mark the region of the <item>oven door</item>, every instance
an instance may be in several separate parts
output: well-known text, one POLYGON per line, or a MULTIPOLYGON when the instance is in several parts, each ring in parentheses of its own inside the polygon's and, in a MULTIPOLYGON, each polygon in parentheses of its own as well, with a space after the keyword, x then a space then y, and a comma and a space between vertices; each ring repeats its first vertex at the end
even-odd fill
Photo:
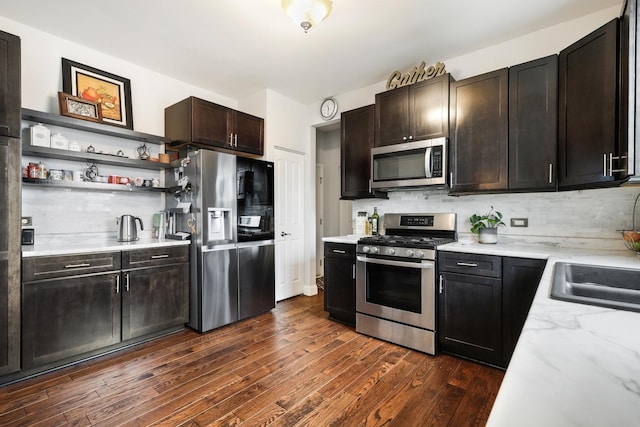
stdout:
POLYGON ((425 329, 435 331, 435 262, 431 260, 402 261, 357 255, 356 284, 356 311, 364 314, 425 329))

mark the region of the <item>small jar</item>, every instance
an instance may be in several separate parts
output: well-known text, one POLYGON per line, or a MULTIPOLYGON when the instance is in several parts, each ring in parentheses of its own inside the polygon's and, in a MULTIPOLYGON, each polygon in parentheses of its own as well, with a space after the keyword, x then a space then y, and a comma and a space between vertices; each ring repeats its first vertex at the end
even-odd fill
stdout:
POLYGON ((31 141, 31 145, 45 147, 51 147, 50 140, 50 130, 41 124, 39 122, 37 125, 31 126, 30 131, 31 141))
POLYGON ((51 147, 52 148, 68 150, 69 146, 69 142, 67 138, 65 137, 60 133, 55 133, 57 134, 52 135, 50 139, 51 147))
POLYGON ((45 163, 41 161, 38 165, 38 179, 47 179, 48 175, 48 171, 47 167, 45 163))

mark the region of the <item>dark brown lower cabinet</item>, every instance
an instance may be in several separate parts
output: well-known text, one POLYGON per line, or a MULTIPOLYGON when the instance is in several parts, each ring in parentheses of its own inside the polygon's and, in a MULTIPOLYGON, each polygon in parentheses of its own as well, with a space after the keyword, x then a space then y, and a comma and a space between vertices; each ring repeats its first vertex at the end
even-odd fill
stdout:
POLYGON ((22 310, 22 369, 34 372, 56 367, 145 339, 182 327, 188 319, 189 246, 173 246, 118 252, 93 253, 58 256, 31 257, 23 259, 22 310))
POLYGON ((502 341, 501 314, 502 284, 501 279, 496 278, 450 273, 442 273, 443 289, 439 299, 440 335, 439 343, 442 351, 450 352, 495 365, 500 365, 502 360, 502 341))
POLYGON ((503 257, 503 334, 504 366, 508 365, 526 319, 545 267, 547 260, 503 257))
POLYGON ((440 285, 438 299, 438 341, 440 350, 496 366, 506 368, 510 360, 518 338, 521 332, 546 264, 545 260, 444 252, 440 252, 438 258, 440 277, 440 285))
POLYGON ((335 320, 354 326, 355 326, 355 245, 351 244, 335 243, 327 242, 324 246, 325 250, 324 267, 324 308, 329 314, 329 318, 335 320))
POLYGON ((27 369, 50 364, 118 343, 121 339, 121 310, 120 295, 118 291, 120 271, 101 274, 45 280, 23 284, 23 325, 22 368, 27 369))
POLYGON ((186 284, 189 278, 189 263, 182 263, 173 265, 138 269, 123 272, 122 317, 122 340, 135 338, 184 324, 188 321, 188 288, 186 284))

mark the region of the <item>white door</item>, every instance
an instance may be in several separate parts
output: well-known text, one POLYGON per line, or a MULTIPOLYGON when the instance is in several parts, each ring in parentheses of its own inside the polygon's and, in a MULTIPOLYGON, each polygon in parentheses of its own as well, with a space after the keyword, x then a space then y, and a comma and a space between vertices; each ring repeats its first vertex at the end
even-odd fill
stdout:
POLYGON ((304 183, 304 154, 279 149, 275 149, 275 205, 276 265, 276 302, 303 293, 305 265, 304 249, 304 225, 303 221, 304 203, 303 187, 304 183))

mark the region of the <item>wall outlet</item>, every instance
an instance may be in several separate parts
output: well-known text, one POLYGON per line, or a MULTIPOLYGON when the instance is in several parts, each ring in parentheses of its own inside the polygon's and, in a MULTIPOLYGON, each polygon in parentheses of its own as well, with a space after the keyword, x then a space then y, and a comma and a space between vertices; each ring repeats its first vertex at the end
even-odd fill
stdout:
POLYGON ((512 218, 511 217, 510 222, 511 227, 528 227, 528 218, 512 218))

